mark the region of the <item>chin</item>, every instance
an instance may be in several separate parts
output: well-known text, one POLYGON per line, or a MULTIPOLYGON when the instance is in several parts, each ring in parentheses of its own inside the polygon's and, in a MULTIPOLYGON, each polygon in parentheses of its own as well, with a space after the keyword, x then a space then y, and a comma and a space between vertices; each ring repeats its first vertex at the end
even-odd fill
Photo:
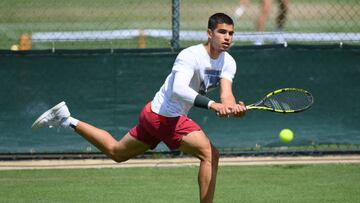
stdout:
POLYGON ((220 48, 219 51, 222 52, 226 51, 230 48, 228 47, 226 48, 220 48))

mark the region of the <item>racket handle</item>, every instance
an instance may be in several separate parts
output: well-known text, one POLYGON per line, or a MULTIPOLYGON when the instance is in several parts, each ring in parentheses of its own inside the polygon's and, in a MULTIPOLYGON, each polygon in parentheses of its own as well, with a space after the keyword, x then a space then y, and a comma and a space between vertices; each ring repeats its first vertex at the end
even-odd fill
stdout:
MULTIPOLYGON (((220 116, 219 112, 216 112, 217 116, 219 116, 220 118, 220 116)), ((230 116, 231 115, 227 115, 228 119, 230 116)))

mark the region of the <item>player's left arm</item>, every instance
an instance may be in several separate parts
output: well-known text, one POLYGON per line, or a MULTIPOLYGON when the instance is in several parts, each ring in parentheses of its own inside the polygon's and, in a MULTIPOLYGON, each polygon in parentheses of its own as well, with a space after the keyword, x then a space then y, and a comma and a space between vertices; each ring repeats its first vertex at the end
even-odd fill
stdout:
POLYGON ((220 99, 221 103, 227 106, 231 111, 229 114, 240 117, 245 115, 246 108, 243 102, 239 101, 241 102, 237 103, 235 98, 233 94, 232 87, 232 81, 229 80, 225 78, 221 78, 220 81, 220 99))

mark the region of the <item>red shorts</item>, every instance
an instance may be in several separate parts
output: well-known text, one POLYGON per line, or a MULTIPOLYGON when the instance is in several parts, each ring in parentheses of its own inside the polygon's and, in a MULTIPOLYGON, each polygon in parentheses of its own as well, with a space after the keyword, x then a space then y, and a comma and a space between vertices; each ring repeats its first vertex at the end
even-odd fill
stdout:
POLYGON ((196 123, 186 116, 170 117, 165 117, 153 112, 151 109, 151 103, 148 103, 143 109, 140 114, 139 119, 139 123, 134 127, 129 132, 131 136, 142 142, 151 146, 151 149, 153 149, 162 141, 167 145, 170 150, 174 150, 180 147, 180 144, 183 136, 188 134, 192 132, 202 130, 196 123))

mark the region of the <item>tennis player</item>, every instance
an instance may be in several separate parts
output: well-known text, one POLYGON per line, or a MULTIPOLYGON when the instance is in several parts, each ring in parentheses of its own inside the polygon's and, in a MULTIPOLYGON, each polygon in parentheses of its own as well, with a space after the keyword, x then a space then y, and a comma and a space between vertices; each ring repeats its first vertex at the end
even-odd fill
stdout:
POLYGON ((232 83, 236 70, 236 62, 227 52, 232 42, 234 31, 234 24, 232 19, 224 13, 216 13, 209 18, 207 31, 208 39, 206 43, 192 46, 181 51, 175 61, 171 72, 160 89, 155 95, 152 101, 145 105, 140 114, 138 124, 134 127, 119 141, 107 132, 70 116, 68 108, 64 102, 60 103, 41 115, 33 124, 33 128, 38 128, 44 126, 69 127, 83 137, 116 162, 122 162, 156 147, 160 142, 164 142, 170 150, 179 150, 197 157, 200 161, 198 177, 200 202, 213 202, 218 165, 219 153, 209 140, 199 125, 186 116, 192 106, 211 110, 220 117, 237 116, 244 116, 246 109, 243 102, 236 103, 232 90, 232 83), (219 87, 220 101, 216 102, 205 96, 207 92, 215 87, 219 87))

